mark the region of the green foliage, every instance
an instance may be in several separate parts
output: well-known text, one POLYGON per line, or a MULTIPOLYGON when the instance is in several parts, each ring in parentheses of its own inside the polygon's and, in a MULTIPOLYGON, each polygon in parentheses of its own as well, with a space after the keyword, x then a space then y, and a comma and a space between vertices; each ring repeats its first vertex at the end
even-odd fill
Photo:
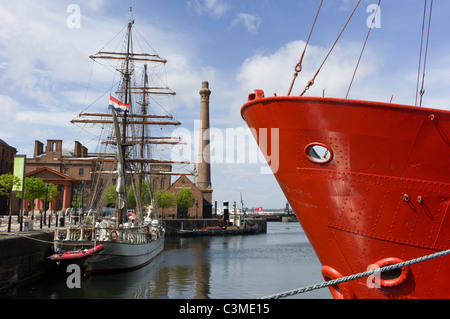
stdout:
POLYGON ((116 203, 117 199, 117 195, 116 188, 117 187, 115 184, 111 184, 108 188, 106 194, 104 195, 104 199, 106 203, 110 204, 112 203, 116 203))
MULTIPOLYGON (((10 202, 13 194, 13 190, 14 186, 20 186, 20 178, 10 173, 6 174, 2 174, 0 177, 0 195, 3 195, 9 198, 10 202)), ((12 209, 12 205, 9 205, 10 211, 10 216, 12 209)))
POLYGON ((176 202, 178 210, 183 211, 187 210, 192 207, 193 207, 195 203, 195 199, 193 195, 190 190, 191 189, 185 188, 184 188, 180 190, 176 196, 176 202))
MULTIPOLYGON (((58 195, 58 186, 50 183, 49 185, 48 183, 48 188, 46 191, 45 185, 44 183, 44 188, 43 193, 39 198, 48 204, 53 203, 58 195)), ((53 205, 52 208, 53 210, 53 205)))
POLYGON ((83 207, 86 203, 86 201, 84 195, 84 188, 80 187, 81 188, 76 189, 73 196, 72 203, 72 207, 83 208, 83 207))
MULTIPOLYGON (((110 185, 106 193, 103 198, 107 204, 115 203, 117 202, 117 198, 116 185, 112 184, 113 185, 110 185)), ((149 190, 149 183, 146 181, 144 181, 142 187, 142 192, 141 190, 142 198, 142 205, 146 205, 150 203, 151 201, 151 196, 149 190)), ((129 187, 128 189, 127 187, 127 206, 131 208, 136 206, 136 200, 133 188, 129 187)))
MULTIPOLYGON (((151 201, 151 196, 149 190, 149 184, 147 181, 143 181, 141 189, 141 203, 143 206, 147 205, 152 202, 151 201)), ((130 209, 131 208, 135 207, 137 203, 133 187, 129 187, 129 189, 127 193, 127 205, 130 209)))
POLYGON ((2 174, 0 177, 0 195, 3 195, 11 199, 13 191, 12 190, 14 186, 20 186, 20 178, 10 173, 6 173, 8 174, 2 174))
POLYGON ((175 194, 169 193, 168 191, 160 189, 156 193, 156 198, 158 207, 164 208, 171 207, 175 205, 175 194))
POLYGON ((150 204, 151 202, 150 186, 148 182, 146 181, 144 181, 142 187, 142 192, 141 190, 142 198, 142 205, 144 206, 150 204))
POLYGON ((127 207, 130 208, 135 208, 136 206, 136 200, 133 187, 129 187, 129 190, 127 192, 127 207))
POLYGON ((56 199, 59 193, 58 189, 58 185, 55 185, 50 183, 49 186, 47 198, 47 201, 52 202, 54 202, 56 199))
POLYGON ((24 200, 30 201, 30 202, 34 204, 34 200, 37 198, 42 198, 45 194, 45 185, 42 179, 33 177, 34 176, 30 176, 25 178, 24 193, 24 200))
MULTIPOLYGON (((42 179, 34 177, 35 176, 25 177, 24 194, 24 199, 30 202, 32 212, 34 209, 34 201, 38 198, 49 203, 55 201, 59 193, 57 185, 50 183, 47 192, 47 199, 46 196, 46 189, 45 184, 42 179)), ((21 198, 21 194, 18 194, 18 197, 21 198)))
MULTIPOLYGON (((42 179, 34 177, 35 176, 25 177, 24 194, 24 199, 30 202, 32 212, 34 209, 34 201, 38 198, 45 201, 46 190, 45 185, 42 179)), ((56 198, 58 194, 58 186, 53 184, 49 184, 49 187, 47 193, 47 202, 53 202, 56 198)), ((17 196, 21 198, 21 193, 17 196)))

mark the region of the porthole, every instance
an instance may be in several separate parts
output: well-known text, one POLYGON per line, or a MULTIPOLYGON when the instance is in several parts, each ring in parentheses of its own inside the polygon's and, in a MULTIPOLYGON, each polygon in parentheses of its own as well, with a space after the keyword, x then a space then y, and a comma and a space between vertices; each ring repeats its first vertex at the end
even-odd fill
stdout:
POLYGON ((305 152, 308 159, 312 162, 318 164, 324 164, 328 163, 332 160, 333 156, 333 152, 332 152, 331 148, 326 145, 319 143, 311 143, 305 147, 305 152))

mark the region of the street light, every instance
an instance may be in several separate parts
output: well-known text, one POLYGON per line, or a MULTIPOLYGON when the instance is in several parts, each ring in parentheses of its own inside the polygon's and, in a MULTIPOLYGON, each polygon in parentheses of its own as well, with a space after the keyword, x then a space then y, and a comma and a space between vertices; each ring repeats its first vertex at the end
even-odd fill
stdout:
POLYGON ((44 226, 46 223, 46 218, 47 204, 47 200, 49 185, 47 184, 45 184, 45 188, 46 192, 45 191, 44 207, 44 226))

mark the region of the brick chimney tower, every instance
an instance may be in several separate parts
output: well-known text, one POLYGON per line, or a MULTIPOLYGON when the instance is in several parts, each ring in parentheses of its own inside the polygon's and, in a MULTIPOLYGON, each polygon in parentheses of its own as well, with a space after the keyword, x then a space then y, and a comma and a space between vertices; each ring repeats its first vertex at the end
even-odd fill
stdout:
POLYGON ((210 154, 210 134, 209 130, 210 126, 209 105, 209 100, 211 92, 209 89, 209 83, 205 81, 202 84, 202 88, 199 93, 201 97, 200 124, 200 133, 198 167, 198 171, 197 186, 200 191, 202 191, 203 203, 203 217, 208 218, 212 217, 212 192, 211 177, 210 154))
POLYGON ((199 93, 201 97, 200 124, 200 133, 199 131, 200 138, 199 147, 198 170, 198 174, 197 185, 200 190, 204 190, 211 187, 211 180, 210 157, 210 135, 209 130, 210 126, 209 113, 209 99, 211 92, 209 89, 209 82, 202 82, 202 88, 199 93))

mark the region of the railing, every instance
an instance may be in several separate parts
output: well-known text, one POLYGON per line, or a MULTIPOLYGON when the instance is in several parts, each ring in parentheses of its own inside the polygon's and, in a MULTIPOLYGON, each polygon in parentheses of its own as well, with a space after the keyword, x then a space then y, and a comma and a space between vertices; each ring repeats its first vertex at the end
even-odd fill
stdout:
POLYGON ((55 240, 66 241, 76 241, 80 242, 93 241, 106 241, 136 244, 146 243, 150 241, 158 239, 162 235, 162 230, 158 227, 147 225, 148 226, 134 227, 126 226, 117 228, 105 227, 79 226, 72 226, 55 230, 55 240))

